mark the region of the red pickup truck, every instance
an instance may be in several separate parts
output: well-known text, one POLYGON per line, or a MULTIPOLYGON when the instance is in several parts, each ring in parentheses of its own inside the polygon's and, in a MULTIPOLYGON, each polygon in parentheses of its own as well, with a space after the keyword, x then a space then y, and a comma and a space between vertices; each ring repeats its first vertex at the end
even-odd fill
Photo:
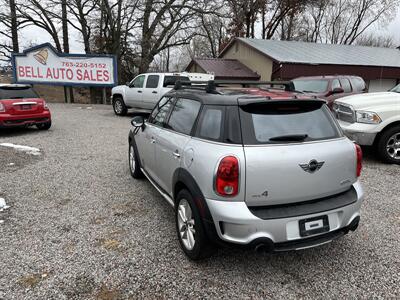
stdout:
POLYGON ((45 101, 41 98, 37 94, 30 85, 14 84, 0 84, 0 128, 20 127, 35 126, 39 129, 46 130, 51 127, 51 114, 45 101))

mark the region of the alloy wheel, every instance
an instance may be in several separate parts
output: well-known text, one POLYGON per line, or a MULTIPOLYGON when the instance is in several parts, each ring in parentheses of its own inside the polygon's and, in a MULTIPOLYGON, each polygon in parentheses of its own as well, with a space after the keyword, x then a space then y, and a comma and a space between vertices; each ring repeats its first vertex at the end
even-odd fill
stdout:
POLYGON ((386 147, 387 152, 390 157, 397 160, 400 160, 400 132, 398 132, 391 136, 388 140, 386 147))
POLYGON ((178 206, 178 226, 179 230, 180 238, 183 244, 187 250, 192 250, 195 245, 195 222, 190 205, 186 199, 181 199, 178 206))
POLYGON ((117 114, 121 114, 123 109, 123 106, 120 100, 116 100, 114 104, 114 109, 117 114))

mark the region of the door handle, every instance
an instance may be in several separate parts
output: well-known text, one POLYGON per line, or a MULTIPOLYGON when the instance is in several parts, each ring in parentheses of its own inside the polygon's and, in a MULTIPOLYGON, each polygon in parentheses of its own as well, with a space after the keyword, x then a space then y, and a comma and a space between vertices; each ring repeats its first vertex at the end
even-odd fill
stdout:
POLYGON ((152 91, 153 94, 157 94, 157 91, 152 91))
POLYGON ((151 143, 154 144, 156 141, 153 136, 151 139, 151 143))
POLYGON ((136 91, 139 93, 142 93, 142 91, 140 90, 136 91))
POLYGON ((180 158, 180 155, 177 150, 176 151, 172 153, 174 157, 179 158, 180 158))

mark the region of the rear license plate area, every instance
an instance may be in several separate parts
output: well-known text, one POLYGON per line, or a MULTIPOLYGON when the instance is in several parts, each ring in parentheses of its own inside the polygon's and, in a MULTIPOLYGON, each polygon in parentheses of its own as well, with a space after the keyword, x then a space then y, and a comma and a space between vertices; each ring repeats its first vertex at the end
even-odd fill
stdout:
POLYGON ((323 215, 325 216, 321 216, 300 220, 299 221, 299 227, 300 235, 301 237, 305 237, 320 233, 329 232, 330 229, 328 217, 327 215, 323 215))
POLYGON ((29 104, 25 104, 21 105, 21 110, 30 110, 32 106, 29 104))

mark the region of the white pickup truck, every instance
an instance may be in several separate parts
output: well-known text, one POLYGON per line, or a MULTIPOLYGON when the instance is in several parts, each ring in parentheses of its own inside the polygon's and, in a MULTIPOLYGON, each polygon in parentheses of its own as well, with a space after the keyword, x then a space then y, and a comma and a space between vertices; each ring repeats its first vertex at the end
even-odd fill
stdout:
POLYGON ((346 135, 360 145, 371 146, 375 146, 378 154, 382 160, 388 163, 400 164, 400 84, 388 92, 361 94, 345 97, 335 101, 333 108, 334 113, 342 129, 346 135))
POLYGON ((151 111, 160 98, 170 90, 178 79, 185 81, 191 80, 192 81, 206 81, 214 79, 214 75, 201 73, 188 73, 185 72, 181 73, 147 73, 138 75, 131 81, 123 85, 116 86, 112 89, 111 102, 116 115, 125 115, 130 107, 137 111, 144 112, 151 112, 151 111))

